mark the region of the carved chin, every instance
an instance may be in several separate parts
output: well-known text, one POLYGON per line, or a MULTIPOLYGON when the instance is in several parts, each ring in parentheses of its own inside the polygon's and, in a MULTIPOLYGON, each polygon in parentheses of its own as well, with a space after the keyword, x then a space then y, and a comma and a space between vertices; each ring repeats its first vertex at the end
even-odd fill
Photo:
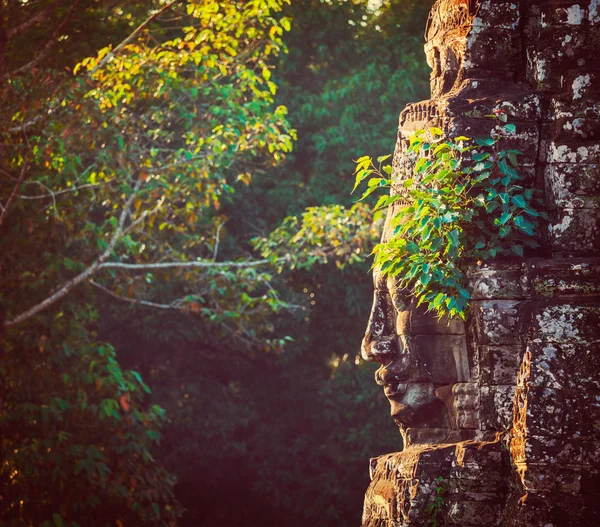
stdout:
POLYGON ((403 426, 408 427, 414 424, 415 411, 411 406, 394 401, 390 399, 391 409, 391 415, 395 422, 399 426, 403 426))
POLYGON ((433 385, 426 383, 416 383, 409 386, 407 392, 401 395, 397 394, 388 396, 391 408, 391 415, 397 425, 406 428, 416 427, 415 426, 428 428, 433 427, 448 426, 447 412, 442 402, 436 398, 433 385))

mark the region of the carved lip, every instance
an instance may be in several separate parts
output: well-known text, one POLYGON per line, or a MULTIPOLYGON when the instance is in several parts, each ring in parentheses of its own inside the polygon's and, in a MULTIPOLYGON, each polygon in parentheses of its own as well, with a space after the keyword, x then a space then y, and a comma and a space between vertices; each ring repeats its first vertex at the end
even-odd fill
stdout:
POLYGON ((398 381, 391 381, 384 384, 384 393, 387 398, 397 400, 405 395, 408 389, 408 384, 404 382, 398 381))
POLYGON ((407 406, 393 414, 392 417, 397 426, 402 426, 409 425, 412 423, 414 415, 414 410, 407 406))

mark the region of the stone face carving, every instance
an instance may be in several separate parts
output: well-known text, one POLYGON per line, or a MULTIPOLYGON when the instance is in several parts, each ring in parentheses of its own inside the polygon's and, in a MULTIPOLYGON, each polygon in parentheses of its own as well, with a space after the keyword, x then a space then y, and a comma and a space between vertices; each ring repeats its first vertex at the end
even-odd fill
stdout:
POLYGON ((437 442, 447 442, 469 437, 473 434, 461 434, 459 424, 471 423, 470 408, 465 402, 469 391, 462 386, 471 381, 471 369, 464 324, 460 321, 439 322, 431 315, 415 307, 415 301, 398 289, 393 279, 385 279, 375 272, 375 292, 372 312, 362 348, 362 354, 368 360, 379 362, 381 366, 376 373, 376 382, 382 386, 391 406, 391 415, 399 426, 406 445, 431 441, 434 436, 437 442))
POLYGON ((371 483, 364 500, 363 527, 425 526, 432 523, 432 514, 439 525, 484 526, 496 525, 554 527, 594 525, 600 513, 600 287, 600 17, 599 0, 437 0, 427 24, 425 51, 432 70, 430 100, 411 104, 401 113, 393 163, 395 179, 409 178, 412 170, 406 150, 408 136, 417 129, 436 126, 451 136, 472 136, 487 135, 495 124, 484 116, 498 109, 504 110, 517 130, 504 146, 522 151, 521 164, 528 185, 542 189, 550 221, 538 254, 519 261, 498 261, 472 267, 469 276, 473 302, 467 324, 441 322, 415 308, 412 298, 376 272, 373 309, 361 350, 365 358, 381 363, 375 379, 390 402, 391 413, 404 439, 404 451, 371 460, 371 483), (438 487, 443 488, 443 506, 431 508, 438 487))

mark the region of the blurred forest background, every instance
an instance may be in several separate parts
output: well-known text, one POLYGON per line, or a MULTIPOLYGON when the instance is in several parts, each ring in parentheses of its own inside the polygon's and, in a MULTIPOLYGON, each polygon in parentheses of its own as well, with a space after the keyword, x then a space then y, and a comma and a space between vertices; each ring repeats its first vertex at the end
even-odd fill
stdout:
POLYGON ((298 527, 359 525, 370 457, 401 449, 400 435, 388 415, 388 404, 373 380, 374 366, 360 360, 359 347, 371 306, 372 287, 367 256, 377 236, 368 207, 352 205, 353 161, 363 155, 382 155, 393 151, 398 115, 406 103, 428 97, 428 74, 421 45, 430 1, 302 0, 161 1, 157 0, 0 0, 0 323, 0 526, 81 526, 298 527))

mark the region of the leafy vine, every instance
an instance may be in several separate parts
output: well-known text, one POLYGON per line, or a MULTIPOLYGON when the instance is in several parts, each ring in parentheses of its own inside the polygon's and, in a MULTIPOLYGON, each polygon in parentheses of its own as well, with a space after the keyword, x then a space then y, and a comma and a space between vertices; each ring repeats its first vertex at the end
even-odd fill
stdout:
POLYGON ((432 500, 425 508, 425 512, 431 515, 426 525, 429 527, 439 527, 439 523, 438 514, 440 514, 444 505, 445 499, 445 495, 448 490, 448 486, 444 482, 443 478, 440 476, 435 479, 436 486, 433 491, 433 496, 432 500))
POLYGON ((391 165, 382 165, 390 156, 379 157, 376 164, 370 156, 364 156, 356 161, 356 178, 354 190, 368 179, 367 188, 362 195, 361 201, 378 189, 386 189, 386 194, 380 197, 374 210, 393 206, 388 228, 389 236, 374 248, 374 266, 385 275, 397 278, 399 286, 412 292, 419 305, 424 304, 439 317, 466 318, 471 296, 467 288, 466 268, 471 263, 486 261, 501 256, 523 257, 526 247, 536 249, 540 220, 546 214, 535 209, 534 203, 543 204, 535 189, 524 186, 525 177, 519 173, 518 150, 505 150, 500 148, 501 139, 516 132, 515 124, 506 124, 506 114, 500 113, 495 116, 497 124, 490 136, 473 140, 463 136, 448 140, 440 128, 417 131, 411 138, 407 152, 413 171, 412 177, 401 181, 394 181, 391 165))

